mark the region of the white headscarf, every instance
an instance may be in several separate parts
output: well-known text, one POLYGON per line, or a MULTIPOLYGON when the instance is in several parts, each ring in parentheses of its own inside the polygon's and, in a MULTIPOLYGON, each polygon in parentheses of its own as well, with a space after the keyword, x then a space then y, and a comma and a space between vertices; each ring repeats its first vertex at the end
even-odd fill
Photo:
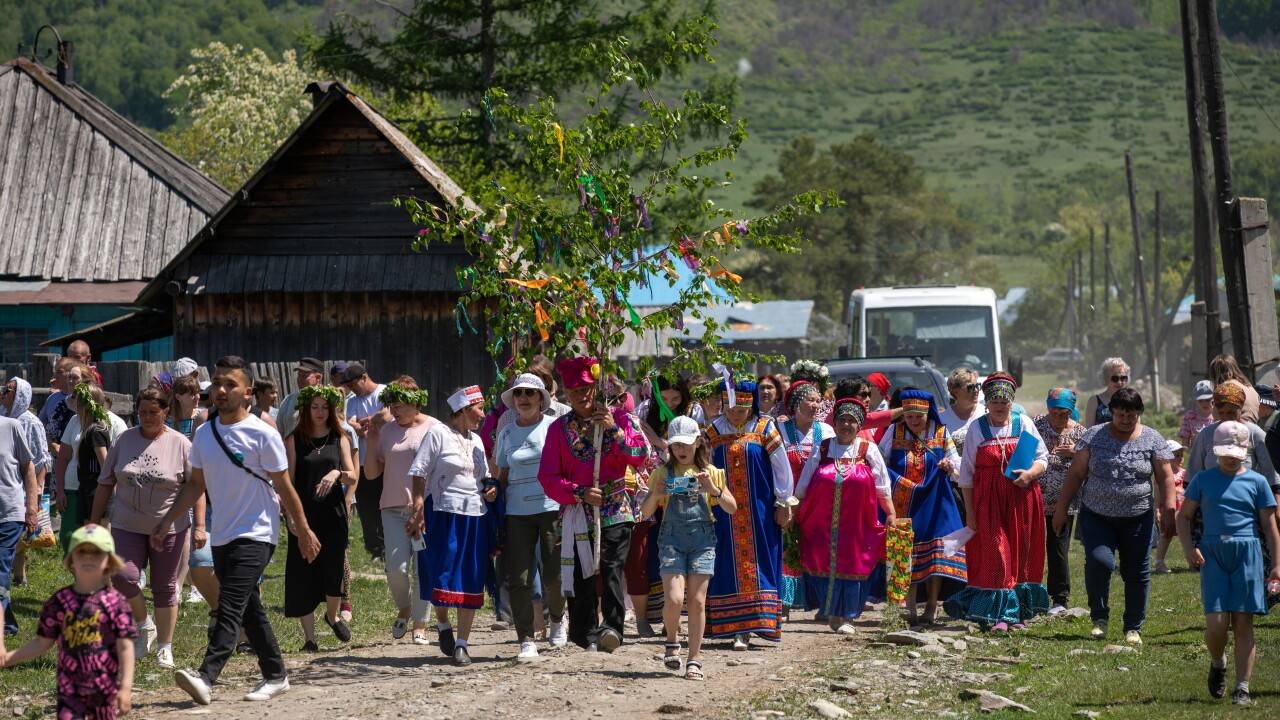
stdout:
POLYGON ((49 451, 44 427, 36 415, 28 411, 30 407, 33 394, 32 387, 29 382, 21 378, 14 378, 16 385, 15 396, 12 406, 6 413, 7 417, 15 419, 22 425, 24 434, 33 458, 33 465, 37 470, 43 467, 47 470, 52 469, 52 458, 49 451))

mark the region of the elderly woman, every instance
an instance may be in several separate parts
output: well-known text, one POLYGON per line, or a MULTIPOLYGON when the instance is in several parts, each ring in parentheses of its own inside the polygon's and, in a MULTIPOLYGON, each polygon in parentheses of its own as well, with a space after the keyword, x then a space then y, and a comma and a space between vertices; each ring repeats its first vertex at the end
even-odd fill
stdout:
POLYGON ((447 421, 433 425, 425 435, 410 470, 413 481, 413 512, 406 525, 411 537, 425 537, 427 547, 418 554, 419 567, 426 567, 420 578, 422 596, 429 599, 435 609, 440 649, 459 666, 471 665, 468 644, 475 611, 482 607, 492 541, 484 516, 489 510, 486 504, 497 499, 497 482, 488 478, 486 452, 478 430, 485 417, 483 392, 477 385, 455 390, 448 400, 451 415, 447 421), (449 616, 449 608, 457 608, 458 632, 455 639, 449 616), (429 510, 424 507, 427 493, 433 502, 429 510))
MULTIPOLYGON (((165 420, 170 404, 168 396, 160 391, 148 388, 139 393, 136 404, 139 426, 125 431, 109 450, 101 469, 89 522, 100 524, 109 503, 111 531, 117 552, 126 563, 112 582, 129 602, 136 622, 149 634, 154 629, 158 643, 156 663, 164 668, 174 668, 172 641, 178 616, 179 566, 189 527, 188 516, 184 514, 171 529, 160 548, 153 547, 149 541, 151 534, 170 508, 190 477, 189 455, 192 443, 180 432, 165 426, 165 420), (150 621, 140 583, 141 571, 148 570, 157 621, 150 621)), ((202 548, 207 541, 205 533, 205 501, 202 496, 195 504, 192 545, 202 548)), ((146 638, 136 646, 140 656, 146 653, 146 638)))
POLYGON ((901 390, 898 397, 903 413, 901 420, 893 424, 880 442, 879 449, 886 459, 891 480, 894 514, 900 518, 910 517, 914 534, 912 557, 911 585, 906 599, 910 624, 916 624, 918 587, 922 584, 926 585, 927 601, 923 622, 930 625, 934 622, 943 579, 966 582, 967 566, 963 550, 948 556, 944 538, 964 527, 949 478, 959 473, 960 458, 945 426, 939 417, 932 393, 908 386, 901 390))
POLYGON ((548 430, 556 418, 545 413, 551 404, 551 397, 542 378, 532 372, 516 376, 514 383, 500 397, 516 420, 500 430, 495 443, 494 454, 499 483, 505 494, 505 565, 510 590, 511 610, 520 647, 517 660, 531 660, 539 656, 534 639, 534 578, 541 576, 540 596, 548 602, 552 622, 550 640, 552 647, 562 647, 567 644, 567 627, 564 622, 565 602, 558 581, 559 504, 547 497, 538 479, 538 472, 548 430), (540 552, 540 573, 536 564, 540 552))
MULTIPOLYGON (((805 464, 823 441, 835 436, 835 431, 829 424, 815 420, 823 400, 824 383, 796 379, 790 386, 783 400, 788 418, 779 424, 784 446, 793 476, 798 478, 805 464)), ((798 529, 789 528, 784 539, 784 550, 780 598, 785 614, 793 607, 806 607, 806 600, 804 590, 803 567, 800 561, 800 541, 798 529)))
POLYGON ((979 377, 975 371, 966 367, 960 367, 951 371, 947 379, 947 388, 951 401, 951 406, 939 415, 957 445, 958 451, 962 449, 964 433, 971 421, 985 414, 985 407, 980 398, 980 389, 979 377))
MULTIPOLYGON (((1040 479, 1045 513, 1049 521, 1055 512, 1075 453, 1075 446, 1086 429, 1079 423, 1076 394, 1066 388, 1054 388, 1049 391, 1046 401, 1048 412, 1035 420, 1035 426, 1048 450, 1047 468, 1040 479)), ((1061 532, 1055 532, 1051 522, 1046 522, 1047 585, 1052 604, 1048 615, 1056 616, 1066 611, 1070 592, 1069 557, 1070 539, 1079 504, 1078 499, 1068 503, 1067 518, 1061 532)))
POLYGON ((712 463, 726 472, 728 487, 740 506, 733 516, 715 508, 717 541, 716 566, 709 590, 707 637, 734 637, 734 650, 747 651, 752 633, 771 641, 781 640, 779 591, 781 586, 782 528, 791 523, 794 500, 791 468, 774 420, 758 411, 755 382, 740 381, 722 393, 723 414, 710 422, 706 430, 712 451, 712 463))
POLYGON ((843 635, 853 635, 856 631, 850 621, 860 616, 865 606, 870 588, 869 576, 885 557, 885 527, 896 521, 894 505, 890 499, 890 481, 878 446, 857 436, 868 411, 860 398, 839 398, 834 405, 835 437, 823 440, 806 461, 796 488, 796 496, 801 500, 795 520, 800 529, 802 562, 804 567, 807 605, 825 615, 832 629, 843 635), (884 524, 878 519, 878 509, 887 516, 884 524))
POLYGON ((426 392, 419 389, 414 378, 405 375, 386 385, 378 397, 394 420, 383 424, 374 423, 367 438, 368 450, 364 463, 366 477, 383 477, 383 484, 379 504, 385 544, 385 572, 389 590, 398 609, 398 615, 391 627, 392 638, 397 640, 405 636, 411 622, 413 631, 412 642, 421 645, 429 644, 425 629, 430 607, 412 585, 414 575, 421 576, 423 569, 418 562, 414 539, 408 532, 408 524, 413 515, 413 481, 410 470, 427 431, 439 421, 421 412, 428 400, 426 392))
POLYGON ((969 586, 944 602, 944 608, 951 617, 974 621, 1001 633, 1048 609, 1048 595, 1042 582, 1044 569, 1044 513, 1039 479, 1047 466, 1047 450, 1034 425, 1024 415, 1012 413, 1016 383, 1012 376, 1001 371, 989 375, 983 384, 987 412, 971 424, 962 457, 959 483, 967 510, 966 524, 975 533, 965 546, 969 586), (1033 448, 1030 467, 1009 467, 1022 442, 1033 448))
POLYGON ((1066 530, 1070 505, 1083 485, 1079 518, 1080 533, 1086 550, 1085 580, 1093 626, 1091 636, 1096 639, 1105 639, 1110 612, 1109 597, 1111 575, 1118 563, 1125 587, 1124 633, 1127 644, 1142 645, 1140 632, 1145 618, 1149 587, 1149 561, 1157 506, 1165 526, 1174 523, 1175 487, 1169 461, 1173 458, 1164 439, 1157 431, 1140 423, 1145 404, 1139 393, 1130 388, 1120 388, 1108 399, 1112 420, 1087 430, 1079 441, 1051 523, 1056 534, 1066 530), (1152 495, 1153 477, 1160 497, 1152 495))
POLYGON ((777 376, 765 374, 758 377, 757 384, 760 410, 761 414, 776 417, 784 412, 782 400, 784 386, 782 381, 777 376))
POLYGON ((1097 395, 1091 396, 1086 405, 1084 426, 1090 427, 1111 421, 1112 414, 1110 408, 1110 401, 1115 392, 1122 388, 1127 387, 1130 379, 1130 366, 1120 357, 1111 357, 1104 360, 1101 366, 1101 376, 1105 386, 1105 390, 1097 395))

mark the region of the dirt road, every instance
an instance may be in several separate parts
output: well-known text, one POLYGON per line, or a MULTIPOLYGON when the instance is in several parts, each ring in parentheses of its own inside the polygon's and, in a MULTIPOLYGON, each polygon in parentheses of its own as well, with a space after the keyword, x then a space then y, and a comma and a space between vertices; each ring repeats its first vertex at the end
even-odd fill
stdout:
MULTIPOLYGON (((468 668, 455 668, 436 646, 422 647, 401 641, 355 646, 340 652, 286 656, 293 689, 267 704, 245 702, 240 699, 258 680, 255 664, 243 655, 232 662, 215 691, 213 705, 199 708, 177 689, 141 692, 135 696, 135 717, 152 718, 199 715, 236 720, 319 720, 323 718, 557 718, 744 717, 749 699, 798 681, 803 670, 870 640, 879 625, 879 613, 868 612, 860 620, 862 637, 852 642, 811 621, 787 623, 780 645, 756 640, 749 652, 733 652, 728 641, 714 641, 704 653, 706 681, 692 682, 662 666, 662 639, 638 640, 631 636, 615 654, 586 653, 575 647, 549 653, 541 642, 542 659, 531 663, 516 663, 513 632, 476 631, 470 646, 474 664, 468 668)), ((491 620, 486 612, 478 620, 491 620)))

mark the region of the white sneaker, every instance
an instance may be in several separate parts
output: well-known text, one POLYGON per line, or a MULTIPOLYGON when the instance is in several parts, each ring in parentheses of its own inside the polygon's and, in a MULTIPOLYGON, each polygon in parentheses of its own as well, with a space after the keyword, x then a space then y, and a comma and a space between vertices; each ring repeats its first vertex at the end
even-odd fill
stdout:
POLYGON ((1096 640, 1105 638, 1107 633, 1106 627, 1104 624, 1094 623, 1090 632, 1091 638, 1096 640))
POLYGON ((190 604, 203 603, 207 601, 197 587, 193 585, 190 589, 186 597, 184 602, 190 604))
POLYGON ((734 637, 733 650, 738 651, 745 651, 749 649, 750 639, 750 634, 739 634, 734 637))
POLYGON ((265 680, 253 691, 245 695, 243 699, 246 701, 265 701, 269 700, 275 696, 290 689, 288 678, 284 677, 276 680, 265 680))
POLYGON ((1125 642, 1130 645, 1139 646, 1143 646, 1143 641, 1139 632, 1135 630, 1130 630, 1125 632, 1125 642))
POLYGON ((563 621, 559 622, 553 622, 551 625, 549 641, 552 648, 564 648, 567 644, 567 622, 563 621))
POLYGON ((140 659, 152 653, 155 649, 157 632, 153 618, 149 615, 140 625, 136 625, 137 635, 134 646, 136 659, 140 659))
POLYGON ((209 705, 211 701, 211 689, 199 674, 188 670, 179 670, 174 673, 175 682, 179 688, 186 692, 198 705, 209 705))
POLYGON ((156 657, 156 662, 161 668, 170 669, 174 669, 174 661, 171 647, 162 647, 157 650, 156 657))
POLYGON ((391 630, 391 634, 394 639, 398 640, 404 637, 408 630, 408 621, 402 618, 397 618, 393 623, 391 630))
POLYGON ((517 657, 517 661, 530 661, 538 658, 539 654, 535 643, 531 641, 525 641, 520 643, 520 648, 517 657))
POLYGON ((1065 606, 1058 604, 1050 608, 1048 612, 1048 616, 1052 617, 1056 617, 1065 613, 1066 613, 1067 609, 1065 606))
POLYGON ((424 630, 416 630, 413 635, 412 640, 413 644, 424 646, 430 646, 430 641, 429 637, 424 630))
POLYGON ((852 636, 856 635, 856 628, 851 624, 846 622, 839 625, 834 631, 838 634, 848 636, 852 636))

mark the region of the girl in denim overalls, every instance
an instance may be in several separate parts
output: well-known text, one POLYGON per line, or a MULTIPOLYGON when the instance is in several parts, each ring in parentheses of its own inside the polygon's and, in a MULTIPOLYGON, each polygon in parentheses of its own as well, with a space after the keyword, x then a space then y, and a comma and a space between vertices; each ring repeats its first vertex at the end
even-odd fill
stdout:
POLYGON ((725 513, 732 514, 737 508, 735 499, 726 487, 724 472, 709 463, 706 447, 697 422, 682 415, 673 419, 668 426, 667 440, 670 459, 666 465, 655 469, 649 479, 649 491, 642 508, 642 516, 651 516, 659 506, 665 509, 658 536, 659 562, 665 597, 663 615, 667 641, 665 646, 664 665, 674 671, 681 667, 678 635, 681 611, 687 597, 689 651, 685 677, 692 680, 702 680, 701 647, 705 625, 705 604, 709 581, 714 572, 716 542, 711 505, 716 503, 725 513))

